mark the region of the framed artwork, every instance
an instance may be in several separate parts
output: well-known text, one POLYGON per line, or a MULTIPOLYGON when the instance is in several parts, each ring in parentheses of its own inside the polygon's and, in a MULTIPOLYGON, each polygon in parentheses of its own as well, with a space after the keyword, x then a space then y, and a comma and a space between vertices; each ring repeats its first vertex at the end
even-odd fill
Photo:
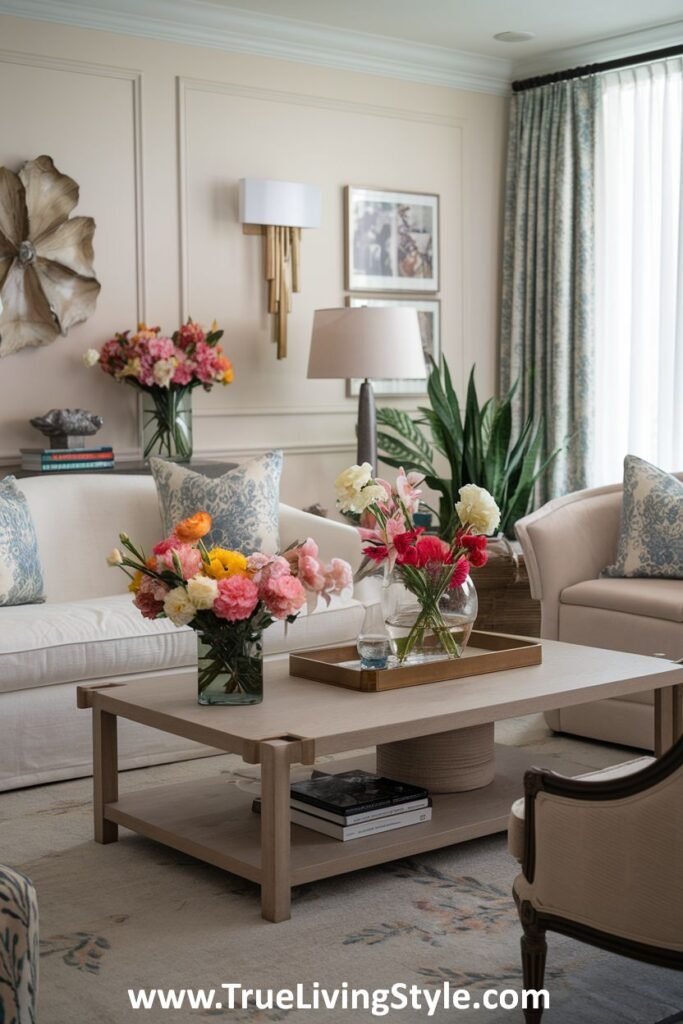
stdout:
MULTIPOLYGON (((429 372, 428 355, 438 362, 441 350, 440 331, 440 301, 436 299, 423 300, 418 298, 408 298, 404 299, 385 297, 346 296, 346 305, 353 307, 371 306, 388 307, 400 306, 417 310, 423 348, 425 356, 425 372, 429 372)), ((421 395, 426 394, 427 376, 419 379, 372 379, 375 395, 379 397, 421 395)), ((362 380, 350 378, 347 382, 347 396, 352 397, 358 396, 362 380)))
POLYGON ((351 291, 417 292, 436 293, 439 289, 439 196, 431 194, 401 192, 346 186, 345 191, 345 244, 346 288, 351 291))

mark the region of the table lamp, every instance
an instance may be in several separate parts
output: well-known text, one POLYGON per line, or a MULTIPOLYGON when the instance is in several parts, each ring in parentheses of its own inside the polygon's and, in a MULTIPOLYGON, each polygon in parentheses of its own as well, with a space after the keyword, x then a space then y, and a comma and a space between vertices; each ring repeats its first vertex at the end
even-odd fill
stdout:
POLYGON ((376 420, 373 388, 370 378, 414 379, 426 377, 426 368, 416 310, 400 307, 354 307, 316 310, 314 314, 307 378, 363 378, 359 396, 357 439, 357 463, 368 462, 376 475, 377 467, 376 420))

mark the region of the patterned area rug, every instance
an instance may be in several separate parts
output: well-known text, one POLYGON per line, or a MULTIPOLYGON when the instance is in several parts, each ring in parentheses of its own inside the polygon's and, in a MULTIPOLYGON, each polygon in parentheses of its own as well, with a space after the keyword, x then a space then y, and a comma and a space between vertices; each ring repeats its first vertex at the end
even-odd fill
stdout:
MULTIPOLYGON (((521 990, 518 920, 509 892, 517 869, 507 853, 504 838, 495 837, 301 887, 295 894, 292 920, 276 926, 260 920, 258 887, 123 830, 121 842, 100 848, 91 841, 90 781, 80 780, 0 796, 1 859, 27 873, 37 885, 41 919, 40 1024, 127 1024, 131 1022, 269 1022, 342 1024, 386 1019, 407 1024, 462 1021, 492 1024, 524 1020, 521 1011, 438 1009, 430 1018, 426 1010, 392 1011, 384 1018, 368 1010, 320 1011, 198 1009, 133 1011, 127 989, 162 987, 217 987, 236 981, 246 986, 292 988, 297 983, 376 989, 402 982, 436 991, 446 981, 480 995, 488 988, 521 990)), ((651 1024, 677 1021, 683 1006, 683 975, 631 962, 552 935, 546 979, 552 1004, 544 1019, 550 1024, 651 1024)), ((568 756, 588 769, 623 760, 630 752, 548 735, 539 718, 504 723, 501 740, 529 748, 531 764, 568 756)), ((122 791, 222 772, 246 789, 256 788, 255 771, 231 756, 128 772, 122 778, 122 791)))

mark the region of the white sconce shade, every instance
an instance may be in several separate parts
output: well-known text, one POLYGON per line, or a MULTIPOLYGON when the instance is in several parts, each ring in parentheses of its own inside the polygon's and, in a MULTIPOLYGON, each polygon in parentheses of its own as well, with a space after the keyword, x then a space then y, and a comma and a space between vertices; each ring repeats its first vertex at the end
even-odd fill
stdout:
POLYGON ((316 228, 320 226, 321 208, 321 191, 319 186, 307 184, 266 179, 242 178, 239 182, 239 219, 241 223, 263 225, 296 227, 301 228, 316 228))

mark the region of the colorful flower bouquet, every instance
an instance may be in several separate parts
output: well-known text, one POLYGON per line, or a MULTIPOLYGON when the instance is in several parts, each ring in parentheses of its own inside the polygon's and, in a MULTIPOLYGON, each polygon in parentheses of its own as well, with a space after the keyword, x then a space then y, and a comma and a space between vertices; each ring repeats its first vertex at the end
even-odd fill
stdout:
POLYGON ((220 548, 207 548, 203 540, 211 528, 211 516, 201 511, 178 524, 171 535, 156 545, 148 558, 123 532, 119 537, 125 553, 115 548, 106 561, 123 569, 131 579, 129 588, 134 594, 134 603, 145 618, 168 617, 176 626, 190 626, 197 631, 199 660, 198 695, 199 704, 253 704, 262 701, 262 631, 278 619, 293 623, 306 603, 311 611, 321 596, 326 603, 353 583, 349 563, 334 557, 328 565, 321 561, 315 540, 309 539, 273 556, 258 551, 246 556, 237 551, 220 548))
POLYGON ((162 336, 160 327, 147 327, 143 322, 134 335, 128 331, 118 333, 103 345, 101 352, 90 348, 83 357, 87 366, 98 366, 116 380, 136 387, 143 392, 143 450, 145 459, 154 454, 181 461, 189 460, 192 453, 191 410, 191 390, 201 385, 207 392, 215 383, 230 384, 233 379, 233 368, 219 343, 224 333, 214 325, 207 331, 190 319, 169 337, 162 336))
POLYGON ((432 652, 452 658, 460 657, 468 639, 477 613, 476 592, 470 578, 470 568, 485 565, 487 558, 487 535, 496 529, 500 520, 499 509, 489 492, 473 484, 461 487, 455 509, 460 525, 449 543, 414 526, 413 517, 419 505, 423 475, 400 470, 394 485, 373 476, 371 466, 365 463, 345 470, 336 480, 337 504, 340 511, 361 514, 361 537, 366 543, 364 554, 374 562, 385 565, 385 583, 383 599, 386 624, 394 652, 402 664, 412 655, 422 657, 432 652))

